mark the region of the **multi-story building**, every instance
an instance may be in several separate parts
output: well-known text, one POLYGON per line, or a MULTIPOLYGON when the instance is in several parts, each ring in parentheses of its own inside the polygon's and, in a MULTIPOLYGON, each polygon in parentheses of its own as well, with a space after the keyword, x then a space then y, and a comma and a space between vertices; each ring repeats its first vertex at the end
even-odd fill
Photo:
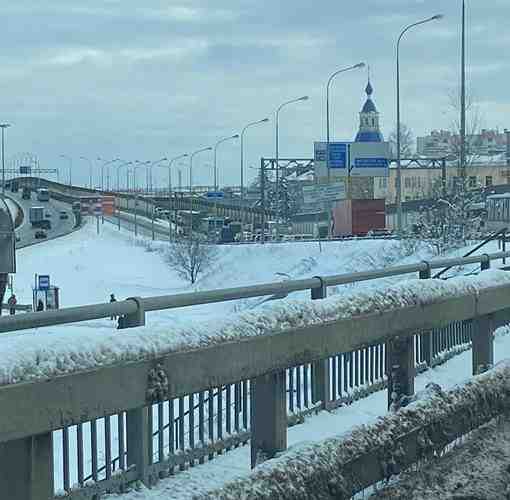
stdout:
MULTIPOLYGON (((460 136, 449 131, 445 130, 433 130, 429 135, 425 136, 417 137, 417 154, 421 156, 434 157, 440 157, 452 155, 458 156, 460 146, 460 136)), ((492 130, 482 129, 480 133, 466 136, 466 149, 473 159, 479 156, 494 156, 507 152, 507 131, 492 130)))
MULTIPOLYGON (((428 167, 403 166, 402 171, 402 200, 406 201, 432 198, 437 195, 437 190, 441 185, 442 171, 440 167, 432 168, 428 167)), ((491 157, 481 157, 466 166, 466 176, 468 183, 468 187, 475 188, 496 185, 510 184, 510 166, 507 166, 506 153, 491 157)), ((396 198, 396 173, 397 169, 392 166, 389 177, 381 178, 374 178, 374 198, 386 198, 387 205, 394 203, 396 198)), ((458 167, 455 162, 446 164, 446 175, 447 183, 453 184, 459 175, 458 167)))

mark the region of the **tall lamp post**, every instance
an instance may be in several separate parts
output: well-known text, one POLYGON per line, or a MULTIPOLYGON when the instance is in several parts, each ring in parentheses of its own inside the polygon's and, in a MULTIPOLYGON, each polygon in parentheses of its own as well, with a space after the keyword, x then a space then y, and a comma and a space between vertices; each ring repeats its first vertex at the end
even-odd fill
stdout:
MULTIPOLYGON (((171 174, 171 169, 175 161, 188 157, 189 155, 185 153, 172 158, 168 162, 168 205, 169 215, 168 219, 169 225, 169 241, 173 240, 172 239, 172 226, 170 214, 171 206, 171 193, 172 189, 171 174)), ((177 223, 177 220, 174 222, 177 223)))
MULTIPOLYGON (((105 162, 101 165, 101 190, 104 190, 104 168, 113 163, 119 161, 121 161, 120 158, 116 158, 112 160, 106 161, 102 158, 98 157, 96 160, 105 162)), ((108 171, 108 181, 109 179, 109 169, 108 171)))
POLYGON ((214 190, 216 191, 218 190, 217 173, 217 150, 218 146, 222 143, 230 140, 234 140, 239 138, 239 133, 234 135, 221 139, 215 144, 214 149, 214 190))
POLYGON ((240 179, 241 195, 241 199, 244 199, 244 135, 246 130, 251 127, 260 124, 264 123, 269 122, 269 118, 264 118, 264 119, 256 121, 249 123, 242 129, 240 137, 241 137, 240 146, 240 179))
POLYGON ((131 165, 132 163, 131 161, 127 161, 127 162, 122 163, 116 167, 116 174, 117 180, 116 178, 117 184, 117 191, 121 192, 120 191, 120 170, 122 167, 131 165))
POLYGON ((195 151, 190 155, 189 176, 189 180, 190 184, 189 188, 190 206, 190 229, 189 227, 190 232, 189 236, 192 240, 193 218, 193 179, 192 175, 193 171, 193 160, 194 156, 202 152, 210 151, 214 148, 211 147, 207 147, 195 151))
POLYGON ((333 73, 329 78, 327 82, 326 89, 326 132, 327 136, 326 159, 326 163, 328 183, 329 185, 330 181, 329 148, 330 144, 330 86, 334 78, 338 75, 345 72, 356 69, 365 68, 365 62, 361 62, 355 65, 340 69, 333 73))
POLYGON ((1 132, 1 137, 2 145, 1 143, 2 155, 2 197, 5 197, 5 160, 4 139, 4 135, 5 129, 11 126, 10 124, 5 123, 1 123, 0 126, 2 133, 1 132))
POLYGON ((136 166, 134 168, 134 185, 136 190, 136 169, 142 167, 143 167, 147 168, 146 173, 146 192, 148 192, 149 188, 148 169, 148 168, 152 161, 148 160, 143 162, 138 160, 135 161, 136 166))
POLYGON ((154 166, 158 166, 159 164, 163 162, 168 161, 168 157, 164 157, 151 163, 149 169, 150 167, 150 183, 151 193, 154 191, 153 180, 152 170, 154 166))
POLYGON ((58 155, 62 158, 67 159, 69 162, 69 185, 72 185, 72 159, 70 156, 63 154, 58 155))
MULTIPOLYGON (((276 219, 277 240, 279 237, 279 218, 280 214, 279 207, 280 190, 279 173, 279 114, 282 109, 286 106, 290 104, 308 100, 310 98, 307 96, 302 96, 302 97, 290 100, 283 103, 277 108, 275 115, 276 115, 275 126, 275 141, 276 183, 276 219)), ((264 228, 262 228, 262 235, 264 235, 264 228)))
POLYGON ((402 30, 398 38, 396 48, 396 66, 397 104, 397 165, 396 188, 397 221, 397 227, 398 233, 402 233, 402 203, 401 199, 402 195, 401 182, 401 151, 400 144, 401 140, 400 133, 400 129, 401 125, 400 120, 400 65, 399 61, 400 49, 400 43, 405 33, 414 27, 434 21, 442 19, 444 15, 436 15, 431 17, 407 26, 402 30))
POLYGON ((93 171, 93 165, 92 161, 88 158, 83 156, 80 156, 80 159, 83 160, 87 161, 89 164, 89 188, 92 189, 93 185, 92 187, 93 179, 92 181, 93 171))

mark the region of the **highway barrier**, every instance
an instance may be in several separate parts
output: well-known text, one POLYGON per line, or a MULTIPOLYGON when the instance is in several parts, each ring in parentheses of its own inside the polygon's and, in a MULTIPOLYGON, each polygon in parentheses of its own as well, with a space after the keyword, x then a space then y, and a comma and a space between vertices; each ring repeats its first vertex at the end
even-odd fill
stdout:
POLYGON ((287 424, 299 422, 306 414, 337 407, 387 385, 389 407, 396 411, 414 391, 415 373, 472 344, 473 373, 483 372, 493 364, 493 332, 497 326, 510 322, 509 304, 510 282, 502 271, 447 282, 430 279, 432 269, 478 263, 484 272, 491 263, 510 255, 504 252, 461 259, 445 259, 374 271, 169 296, 143 298, 0 318, 0 332, 82 321, 120 315, 125 328, 141 326, 147 321, 146 312, 309 289, 312 301, 302 301, 292 307, 255 312, 238 325, 232 317, 232 331, 209 325, 209 338, 177 347, 150 348, 150 332, 142 342, 144 353, 122 352, 120 336, 119 358, 106 365, 94 364, 101 354, 88 345, 82 349, 90 363, 89 369, 74 370, 55 352, 55 377, 44 373, 54 365, 49 358, 39 366, 41 375, 24 381, 14 369, 15 380, 3 380, 0 390, 0 491, 12 500, 48 500, 62 490, 69 499, 90 499, 107 492, 122 492, 130 482, 140 480, 149 485, 179 469, 208 460, 237 446, 250 442, 253 466, 287 449, 287 424), (405 298, 395 289, 363 291, 363 300, 374 308, 353 305, 350 309, 337 297, 325 300, 328 287, 418 272, 419 279, 408 286, 405 298), (60 458, 54 458, 53 439, 59 439, 60 458))

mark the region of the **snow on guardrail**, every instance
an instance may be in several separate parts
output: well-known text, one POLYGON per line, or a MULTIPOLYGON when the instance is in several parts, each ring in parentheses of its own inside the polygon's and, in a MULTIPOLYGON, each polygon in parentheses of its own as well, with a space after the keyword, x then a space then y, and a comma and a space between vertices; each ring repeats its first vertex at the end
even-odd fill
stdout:
POLYGON ((399 411, 380 418, 373 424, 359 426, 345 434, 314 443, 304 443, 288 449, 277 457, 259 464, 247 477, 233 481, 222 488, 196 497, 200 500, 235 500, 241 498, 249 498, 255 500, 269 500, 275 498, 282 500, 332 499, 348 500, 358 492, 380 480, 389 478, 417 461, 440 451, 450 442, 496 417, 502 415, 510 402, 510 361, 506 360, 499 363, 495 368, 444 393, 438 385, 422 392, 420 399, 399 411))
POLYGON ((77 338, 73 336, 67 325, 46 328, 26 342, 26 335, 0 335, 0 346, 3 355, 0 361, 0 385, 47 379, 52 377, 124 363, 150 359, 179 351, 238 340, 243 338, 273 334, 371 313, 384 312, 406 307, 430 304, 457 296, 476 293, 482 289, 510 283, 510 273, 496 270, 488 270, 475 277, 458 277, 447 281, 437 280, 407 280, 377 289, 367 289, 356 291, 349 295, 335 296, 321 300, 290 300, 284 303, 267 303, 256 311, 244 312, 216 322, 214 327, 210 321, 196 322, 184 327, 169 328, 167 324, 158 326, 157 320, 151 323, 149 327, 139 327, 120 331, 103 329, 100 336, 92 329, 90 334, 83 332, 77 338))

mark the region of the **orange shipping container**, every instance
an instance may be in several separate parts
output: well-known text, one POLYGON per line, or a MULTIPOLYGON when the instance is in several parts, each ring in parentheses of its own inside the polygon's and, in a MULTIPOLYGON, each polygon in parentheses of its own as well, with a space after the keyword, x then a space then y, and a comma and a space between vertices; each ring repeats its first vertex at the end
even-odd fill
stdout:
POLYGON ((115 197, 113 196, 103 196, 102 199, 102 206, 103 214, 106 215, 114 215, 115 213, 115 197))

